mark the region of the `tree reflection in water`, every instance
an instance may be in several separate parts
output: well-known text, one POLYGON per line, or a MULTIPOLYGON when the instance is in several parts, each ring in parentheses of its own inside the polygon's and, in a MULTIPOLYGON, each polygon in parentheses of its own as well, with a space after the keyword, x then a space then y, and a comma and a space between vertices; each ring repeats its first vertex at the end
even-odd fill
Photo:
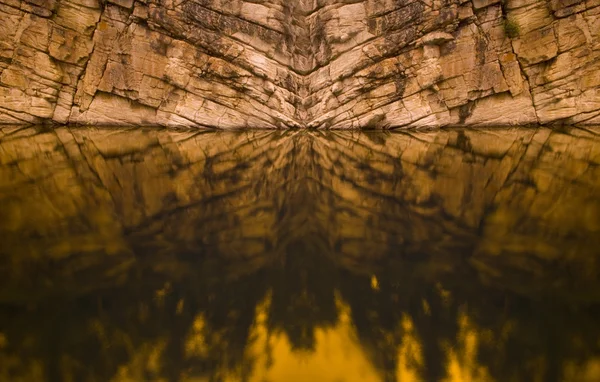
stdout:
POLYGON ((0 132, 0 381, 6 381, 474 381, 594 381, 600 379, 600 291, 598 281, 600 146, 595 132, 577 130, 557 132, 542 129, 458 131, 400 134, 293 132, 245 132, 201 134, 160 130, 20 129, 6 127, 0 132))

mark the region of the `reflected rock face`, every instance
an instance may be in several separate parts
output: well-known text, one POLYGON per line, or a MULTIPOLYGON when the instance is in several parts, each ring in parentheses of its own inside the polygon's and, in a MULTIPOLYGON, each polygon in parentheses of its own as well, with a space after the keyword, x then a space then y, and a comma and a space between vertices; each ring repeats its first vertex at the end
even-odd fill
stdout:
POLYGON ((0 380, 48 381, 61 380, 293 380, 292 374, 309 378, 331 354, 324 346, 347 349, 347 354, 329 359, 330 370, 322 378, 348 378, 347 363, 357 366, 356 380, 399 381, 441 380, 526 381, 537 380, 575 381, 598 378, 600 301, 598 250, 600 243, 600 139, 597 130, 500 129, 397 133, 294 131, 189 132, 154 129, 55 129, 7 127, 0 130, 0 366, 0 380))
POLYGON ((148 125, 232 128, 254 127, 269 128, 301 127, 318 128, 382 128, 460 125, 508 125, 537 123, 600 124, 600 43, 599 6, 596 0, 505 0, 358 0, 354 1, 316 0, 0 0, 0 123, 39 123, 46 122, 119 125, 148 125))

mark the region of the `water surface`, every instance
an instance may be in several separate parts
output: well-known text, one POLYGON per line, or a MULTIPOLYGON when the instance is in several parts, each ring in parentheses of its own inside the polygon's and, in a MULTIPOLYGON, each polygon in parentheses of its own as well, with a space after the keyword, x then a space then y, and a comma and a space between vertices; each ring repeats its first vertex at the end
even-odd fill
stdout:
POLYGON ((600 381, 600 129, 491 129, 401 133, 290 131, 199 132, 151 129, 2 127, 0 131, 0 381, 462 381, 600 381))

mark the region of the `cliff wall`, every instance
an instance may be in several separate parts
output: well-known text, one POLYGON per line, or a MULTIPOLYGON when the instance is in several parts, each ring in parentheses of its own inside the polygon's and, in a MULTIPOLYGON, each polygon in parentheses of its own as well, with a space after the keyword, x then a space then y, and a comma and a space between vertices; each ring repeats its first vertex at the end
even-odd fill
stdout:
POLYGON ((0 0, 0 123, 58 123, 179 126, 233 128, 245 127, 382 128, 463 125, 566 124, 600 124, 600 0, 261 0, 0 0))

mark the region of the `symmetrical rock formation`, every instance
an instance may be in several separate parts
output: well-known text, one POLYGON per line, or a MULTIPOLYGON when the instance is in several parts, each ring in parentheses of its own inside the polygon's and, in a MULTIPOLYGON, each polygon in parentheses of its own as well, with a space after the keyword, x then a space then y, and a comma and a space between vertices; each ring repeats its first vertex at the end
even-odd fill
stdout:
POLYGON ((93 124, 237 127, 384 128, 426 126, 547 123, 600 124, 600 0, 297 0, 0 0, 0 123, 41 123, 45 122, 93 124))
POLYGON ((600 351, 600 264, 597 257, 600 244, 600 129, 488 129, 423 132, 273 131, 198 132, 161 129, 65 128, 48 129, 13 127, 0 130, 0 381, 264 381, 260 374, 282 360, 281 347, 271 353, 263 337, 284 338, 308 360, 318 341, 316 331, 332 330, 350 319, 359 351, 380 374, 372 381, 451 381, 451 372, 463 372, 461 380, 508 381, 596 381, 600 351))

